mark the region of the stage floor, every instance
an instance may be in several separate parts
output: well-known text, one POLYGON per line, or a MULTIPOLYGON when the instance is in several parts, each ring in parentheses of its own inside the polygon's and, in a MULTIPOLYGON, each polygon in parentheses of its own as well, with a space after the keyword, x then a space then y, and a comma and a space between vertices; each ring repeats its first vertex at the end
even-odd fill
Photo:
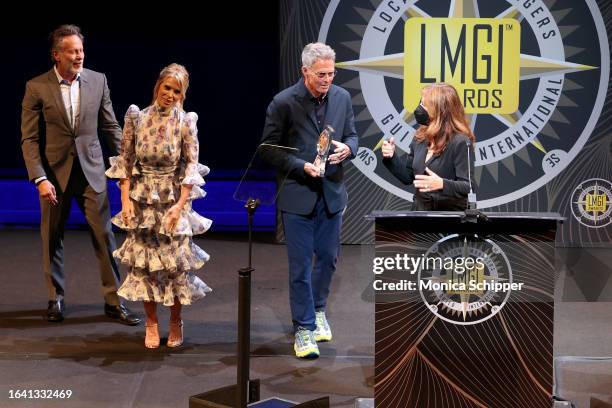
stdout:
MULTIPOLYGON (((236 382, 236 330, 238 279, 237 270, 248 262, 245 234, 207 234, 195 241, 211 255, 211 261, 197 274, 214 289, 209 296, 184 309, 185 345, 178 349, 162 347, 151 351, 143 347, 144 326, 128 327, 114 322, 104 316, 96 261, 87 231, 67 231, 65 243, 67 283, 66 299, 67 311, 65 321, 55 324, 44 321, 47 296, 40 265, 40 242, 37 230, 0 231, 1 277, 0 298, 0 407, 187 407, 189 396, 236 382), (72 398, 43 400, 10 399, 10 390, 72 390, 72 398)), ((369 268, 371 246, 344 246, 330 297, 328 315, 334 331, 334 342, 320 344, 321 358, 313 361, 300 361, 294 357, 288 296, 285 247, 274 243, 271 234, 258 235, 253 254, 255 271, 252 282, 252 343, 251 378, 260 378, 262 398, 277 396, 298 402, 330 394, 333 407, 353 407, 355 397, 373 397, 374 353, 373 294, 368 288, 372 274, 369 268)), ((160 318, 160 335, 167 336, 168 308, 162 308, 160 318)), ((142 304, 128 302, 129 307, 143 314, 142 304)), ((124 239, 124 234, 117 234, 118 242, 124 239)))
MULTIPOLYGON (((66 320, 58 325, 44 321, 47 296, 40 266, 40 242, 37 230, 2 230, 0 236, 0 407, 126 407, 187 407, 189 396, 236 382, 237 269, 246 265, 247 251, 244 234, 207 234, 195 241, 211 255, 211 261, 197 274, 215 290, 204 299, 184 309, 185 343, 182 348, 149 350, 143 347, 144 326, 126 327, 104 317, 96 260, 87 231, 68 231, 66 235, 67 309, 66 320), (61 400, 10 399, 10 390, 72 390, 72 398, 61 400)), ((290 316, 288 302, 285 247, 274 243, 272 234, 258 234, 254 248, 254 272, 252 284, 252 343, 251 378, 260 378, 262 399, 275 396, 299 402, 329 394, 333 407, 353 408, 355 397, 373 397, 374 359, 374 313, 371 262, 374 251, 373 245, 343 245, 328 308, 328 315, 334 331, 334 342, 321 344, 321 358, 313 361, 300 361, 293 356, 290 316)), ((582 251, 580 256, 560 256, 555 315, 555 356, 612 356, 612 305, 609 301, 612 283, 612 249, 582 251)), ((557 391, 586 406, 591 395, 612 403, 612 359, 600 361, 564 361, 558 373, 564 375, 557 391)), ((168 308, 161 308, 160 320, 163 338, 167 335, 168 308)), ((142 314, 142 304, 127 303, 132 309, 142 314)), ((124 234, 117 234, 119 243, 124 239, 124 234)))

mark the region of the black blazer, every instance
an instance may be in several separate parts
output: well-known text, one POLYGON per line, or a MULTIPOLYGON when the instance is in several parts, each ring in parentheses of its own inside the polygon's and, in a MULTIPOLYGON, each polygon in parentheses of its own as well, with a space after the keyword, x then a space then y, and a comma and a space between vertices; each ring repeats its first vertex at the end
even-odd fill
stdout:
POLYGON ((391 159, 383 159, 384 164, 394 176, 407 185, 412 184, 417 174, 426 174, 425 169, 427 167, 443 179, 443 189, 438 191, 422 193, 416 189, 414 199, 413 210, 420 211, 461 211, 467 209, 468 205, 467 195, 470 189, 468 175, 468 148, 470 149, 469 171, 471 172, 472 186, 473 191, 477 190, 474 181, 474 157, 473 143, 469 148, 467 144, 469 138, 463 134, 457 134, 452 138, 444 151, 436 156, 432 156, 426 164, 425 160, 427 153, 428 141, 419 142, 415 139, 411 142, 409 152, 401 159, 396 152, 391 159))
MULTIPOLYGON (((296 84, 282 91, 274 97, 267 110, 265 124, 261 143, 279 145, 297 148, 297 153, 291 154, 280 152, 275 158, 268 158, 279 170, 280 175, 288 174, 277 199, 277 207, 283 211, 304 215, 312 213, 319 194, 323 194, 328 210, 333 213, 340 211, 346 206, 348 198, 343 181, 343 162, 333 166, 327 162, 325 176, 321 179, 309 177, 304 173, 304 164, 315 160, 317 152, 316 147, 320 134, 315 115, 315 105, 311 100, 312 96, 304 84, 304 80, 300 79, 296 84)), ((358 143, 350 94, 342 88, 332 84, 328 92, 325 123, 330 125, 336 130, 332 138, 348 145, 351 150, 351 156, 345 160, 353 159, 357 153, 358 143)), ((330 148, 330 155, 333 150, 333 144, 330 148)))

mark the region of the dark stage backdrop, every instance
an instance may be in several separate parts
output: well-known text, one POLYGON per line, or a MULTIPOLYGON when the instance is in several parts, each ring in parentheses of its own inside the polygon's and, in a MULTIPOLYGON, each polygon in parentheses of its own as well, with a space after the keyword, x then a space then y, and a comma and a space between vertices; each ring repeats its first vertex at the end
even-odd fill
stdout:
POLYGON ((89 11, 79 4, 50 8, 29 3, 4 16, 0 28, 0 45, 3 55, 0 74, 3 79, 3 96, 0 100, 3 147, 0 151, 0 175, 4 178, 26 178, 19 145, 20 131, 20 106, 27 80, 51 68, 47 38, 50 30, 63 23, 74 23, 81 27, 85 36, 85 67, 107 74, 116 115, 122 126, 124 113, 131 103, 144 107, 151 103, 153 86, 161 68, 173 62, 185 65, 191 76, 185 109, 199 114, 200 161, 210 166, 212 178, 237 178, 246 166, 260 139, 267 105, 278 89, 278 4, 274 1, 256 2, 204 2, 197 11, 185 3, 169 3, 161 7, 136 8, 125 2, 119 4, 107 3, 86 6, 89 11))
POLYGON ((554 211, 568 218, 558 232, 557 241, 560 245, 609 246, 612 242, 612 99, 610 95, 610 50, 612 2, 608 0, 351 0, 281 0, 280 12, 281 36, 281 84, 286 87, 298 79, 299 53, 306 43, 319 40, 328 43, 336 50, 338 75, 334 81, 352 94, 360 143, 358 156, 347 169, 349 201, 343 232, 343 242, 372 241, 372 224, 364 221, 364 216, 373 210, 404 210, 409 208, 414 189, 404 187, 382 167, 380 148, 383 139, 394 135, 401 153, 407 149, 417 126, 411 113, 418 103, 421 88, 429 81, 445 80, 456 86, 464 100, 472 127, 477 137, 475 178, 479 184, 478 206, 489 211, 541 212, 554 211))

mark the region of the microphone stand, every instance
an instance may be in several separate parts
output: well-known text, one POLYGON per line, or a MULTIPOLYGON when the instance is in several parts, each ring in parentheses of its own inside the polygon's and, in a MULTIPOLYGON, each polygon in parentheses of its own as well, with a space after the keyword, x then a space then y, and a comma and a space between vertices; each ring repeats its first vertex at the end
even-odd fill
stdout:
POLYGON ((468 179, 469 183, 468 204, 468 208, 464 212, 461 221, 463 223, 469 222, 470 223, 477 223, 479 219, 483 221, 488 221, 488 217, 481 211, 477 209, 477 202, 476 195, 473 191, 472 187, 471 172, 471 155, 470 157, 471 144, 470 140, 466 140, 466 144, 468 159, 468 179))

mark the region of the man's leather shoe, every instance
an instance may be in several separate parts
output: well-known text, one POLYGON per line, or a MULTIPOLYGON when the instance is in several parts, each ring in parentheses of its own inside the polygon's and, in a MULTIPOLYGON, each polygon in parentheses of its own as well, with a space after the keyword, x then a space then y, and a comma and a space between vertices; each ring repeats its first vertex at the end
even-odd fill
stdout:
POLYGON ((64 320, 64 315, 65 307, 63 297, 57 296, 55 300, 51 300, 48 302, 47 317, 47 321, 52 322, 60 322, 64 320))
POLYGON ((118 305, 110 305, 105 303, 104 309, 105 315, 111 318, 119 320, 120 323, 132 326, 137 325, 142 321, 136 314, 132 312, 126 307, 122 304, 118 305))

